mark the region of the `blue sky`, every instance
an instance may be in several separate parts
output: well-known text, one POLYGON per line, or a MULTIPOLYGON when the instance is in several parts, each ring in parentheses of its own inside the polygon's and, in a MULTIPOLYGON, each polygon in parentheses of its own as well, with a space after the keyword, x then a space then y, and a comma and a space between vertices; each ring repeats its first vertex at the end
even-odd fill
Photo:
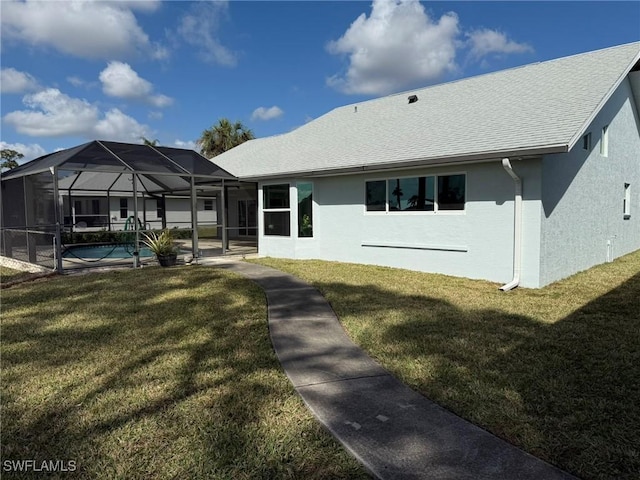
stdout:
POLYGON ((146 1, 0 1, 1 36, 1 147, 21 151, 27 159, 96 139, 139 143, 141 135, 165 145, 193 148, 202 131, 223 117, 244 122, 259 137, 286 133, 336 107, 410 89, 640 40, 640 2, 421 2, 406 0, 344 1, 232 1, 228 2, 146 1))

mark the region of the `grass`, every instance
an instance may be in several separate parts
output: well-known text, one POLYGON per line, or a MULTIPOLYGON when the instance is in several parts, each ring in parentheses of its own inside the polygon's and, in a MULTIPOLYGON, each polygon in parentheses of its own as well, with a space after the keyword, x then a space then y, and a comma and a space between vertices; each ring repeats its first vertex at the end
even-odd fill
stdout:
POLYGON ((504 294, 493 283, 380 267, 316 261, 261 259, 254 261, 289 272, 315 285, 330 302, 344 326, 355 342, 406 383, 448 409, 535 455, 585 479, 640 479, 640 264, 640 251, 541 289, 518 289, 504 294))
POLYGON ((47 281, 14 286, 2 291, 2 363, 1 376, 2 460, 74 460, 78 470, 65 478, 186 478, 193 479, 318 478, 367 478, 366 473, 312 417, 281 370, 269 341, 264 294, 256 285, 241 277, 212 268, 192 266, 167 269, 155 268, 56 278, 47 281))
POLYGON ((29 277, 31 274, 22 271, 9 268, 10 267, 0 266, 0 283, 5 283, 17 281, 17 280, 29 277))

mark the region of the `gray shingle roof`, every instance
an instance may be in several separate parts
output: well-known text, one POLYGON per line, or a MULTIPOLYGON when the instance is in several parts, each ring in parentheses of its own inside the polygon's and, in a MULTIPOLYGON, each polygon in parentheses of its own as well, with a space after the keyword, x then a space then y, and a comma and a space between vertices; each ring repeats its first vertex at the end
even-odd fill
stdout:
POLYGON ((446 161, 484 159, 505 155, 529 154, 567 151, 578 141, 596 114, 640 57, 640 42, 628 44, 456 81, 337 108, 289 133, 250 141, 212 159, 217 164, 240 178, 254 178, 295 174, 325 173, 340 170, 409 164, 413 162, 432 163, 446 161), (408 104, 409 95, 418 95, 417 103, 408 104))

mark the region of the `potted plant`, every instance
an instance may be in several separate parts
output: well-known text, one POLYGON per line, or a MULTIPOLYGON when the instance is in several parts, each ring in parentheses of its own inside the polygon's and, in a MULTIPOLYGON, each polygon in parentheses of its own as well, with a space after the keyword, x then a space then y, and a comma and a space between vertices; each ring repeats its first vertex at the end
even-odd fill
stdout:
POLYGON ((143 242, 156 256, 159 263, 162 267, 172 266, 176 264, 178 250, 170 230, 166 229, 159 234, 155 232, 151 232, 150 234, 142 234, 145 238, 143 242))

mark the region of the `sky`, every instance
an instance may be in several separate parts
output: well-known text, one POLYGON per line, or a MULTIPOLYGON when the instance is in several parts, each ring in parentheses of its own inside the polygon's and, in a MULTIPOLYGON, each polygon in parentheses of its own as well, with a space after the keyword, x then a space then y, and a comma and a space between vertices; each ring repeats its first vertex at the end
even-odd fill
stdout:
POLYGON ((202 132, 223 118, 243 122, 258 138, 286 133, 340 106, 417 88, 640 40, 640 1, 500 2, 420 2, 413 0, 337 1, 174 1, 144 0, 126 1, 0 0, 0 147, 22 152, 25 161, 95 139, 140 143, 142 136, 161 145, 193 149, 202 132))

